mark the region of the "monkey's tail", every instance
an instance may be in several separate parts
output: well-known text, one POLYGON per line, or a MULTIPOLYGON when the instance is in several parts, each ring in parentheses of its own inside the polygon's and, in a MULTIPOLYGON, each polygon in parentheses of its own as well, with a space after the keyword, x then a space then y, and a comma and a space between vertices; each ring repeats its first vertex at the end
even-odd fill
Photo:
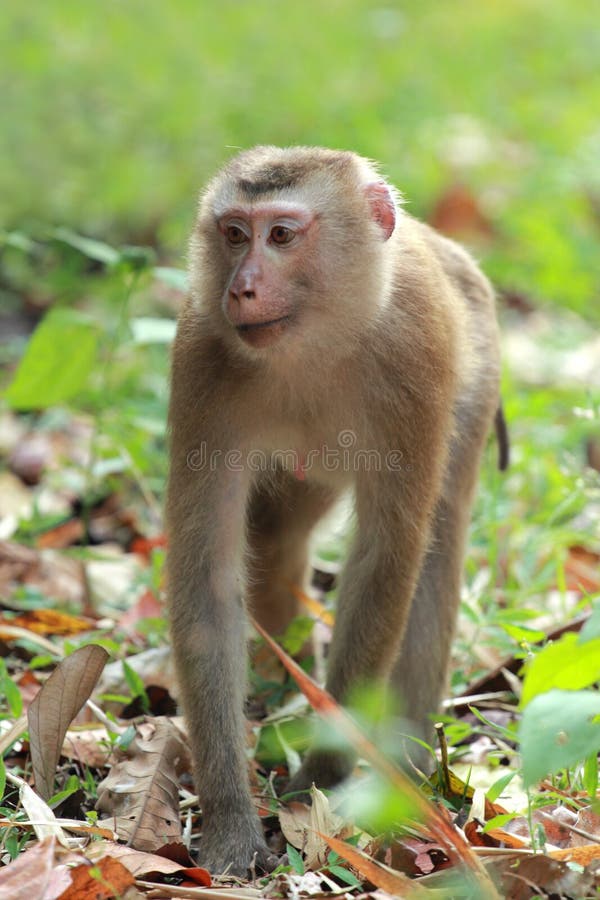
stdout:
POLYGON ((510 457, 510 443, 507 425, 501 402, 496 411, 494 422, 497 441, 498 443, 498 470, 505 471, 509 465, 510 457))

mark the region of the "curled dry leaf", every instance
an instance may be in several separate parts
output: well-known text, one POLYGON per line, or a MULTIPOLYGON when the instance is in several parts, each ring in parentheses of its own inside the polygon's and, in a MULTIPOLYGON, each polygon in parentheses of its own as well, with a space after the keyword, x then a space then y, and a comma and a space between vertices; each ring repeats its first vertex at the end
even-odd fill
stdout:
POLYGON ((107 659, 108 653, 100 645, 88 645, 79 649, 60 662, 29 707, 28 713, 31 753, 36 789, 45 800, 53 794, 54 776, 65 735, 70 724, 91 694, 107 659))
POLYGON ((109 775, 98 786, 97 808, 105 814, 111 816, 109 823, 116 828, 119 838, 138 850, 152 852, 166 843, 178 840, 181 835, 178 801, 178 783, 176 774, 187 754, 180 732, 168 718, 157 717, 137 728, 137 733, 129 748, 127 758, 114 765, 109 775))

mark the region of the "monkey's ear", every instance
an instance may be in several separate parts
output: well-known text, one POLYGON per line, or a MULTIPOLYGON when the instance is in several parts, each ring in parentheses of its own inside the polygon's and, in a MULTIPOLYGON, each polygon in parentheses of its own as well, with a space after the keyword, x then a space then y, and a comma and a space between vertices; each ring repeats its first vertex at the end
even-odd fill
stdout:
POLYGON ((396 207, 392 193, 388 185, 382 181, 368 183, 365 188, 365 195, 369 203, 371 212, 372 219, 379 225, 383 233, 384 240, 388 240, 393 233, 396 221, 396 207))

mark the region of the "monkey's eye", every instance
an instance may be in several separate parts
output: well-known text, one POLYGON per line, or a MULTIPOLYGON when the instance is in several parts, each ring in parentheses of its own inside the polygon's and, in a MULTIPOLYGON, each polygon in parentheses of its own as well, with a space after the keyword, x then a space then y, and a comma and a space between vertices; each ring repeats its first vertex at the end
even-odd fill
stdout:
POLYGON ((228 243, 233 246, 239 246, 247 241, 247 237, 244 231, 239 227, 235 225, 230 225, 225 228, 225 233, 228 243))
POLYGON ((281 245, 289 244, 295 238, 295 233, 293 230, 282 225, 275 225, 270 232, 270 239, 274 244, 281 245))

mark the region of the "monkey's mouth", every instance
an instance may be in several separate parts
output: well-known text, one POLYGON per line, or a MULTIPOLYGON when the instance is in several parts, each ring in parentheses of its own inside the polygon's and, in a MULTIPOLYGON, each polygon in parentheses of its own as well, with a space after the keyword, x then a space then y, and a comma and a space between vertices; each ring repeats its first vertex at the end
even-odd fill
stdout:
POLYGON ((276 340, 284 331, 290 320, 290 316, 283 316, 279 318, 263 322, 241 324, 236 327, 237 332, 245 342, 255 347, 264 347, 276 340))

